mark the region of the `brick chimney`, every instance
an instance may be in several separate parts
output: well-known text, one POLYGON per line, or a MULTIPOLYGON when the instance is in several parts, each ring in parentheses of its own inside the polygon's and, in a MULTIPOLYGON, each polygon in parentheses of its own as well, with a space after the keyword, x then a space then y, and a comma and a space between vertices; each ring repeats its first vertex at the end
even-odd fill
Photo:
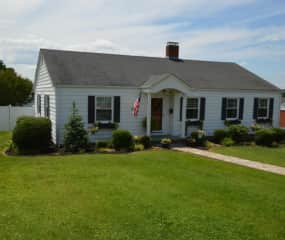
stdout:
POLYGON ((166 49, 166 57, 168 57, 170 59, 174 60, 178 60, 179 58, 179 43, 177 42, 167 42, 166 49))

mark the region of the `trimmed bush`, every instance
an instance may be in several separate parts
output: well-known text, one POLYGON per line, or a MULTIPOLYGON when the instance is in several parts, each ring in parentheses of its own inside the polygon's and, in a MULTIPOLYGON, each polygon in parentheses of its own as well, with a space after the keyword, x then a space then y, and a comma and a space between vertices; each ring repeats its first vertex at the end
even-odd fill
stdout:
POLYGON ((213 140, 214 142, 220 144, 223 140, 224 138, 228 136, 228 134, 227 130, 223 129, 217 129, 214 131, 213 140))
POLYGON ((271 129, 273 130, 275 134, 276 142, 281 143, 285 142, 285 130, 280 128, 275 128, 271 129))
POLYGON ((222 145, 227 146, 231 146, 235 144, 234 140, 232 138, 228 137, 224 138, 222 141, 222 145))
POLYGON ((193 140, 193 144, 196 144, 196 146, 205 146, 206 144, 207 139, 206 136, 205 131, 201 130, 196 130, 198 131, 194 131, 191 133, 191 137, 194 141, 193 140))
POLYGON ((74 102, 73 101, 71 114, 65 126, 64 139, 64 145, 65 151, 72 152, 78 152, 86 149, 88 145, 88 137, 87 132, 84 127, 84 124, 76 106, 74 102))
POLYGON ((51 139, 51 122, 48 118, 25 117, 20 117, 17 121, 13 133, 12 139, 15 146, 17 150, 20 154, 31 154, 44 153, 48 152, 52 142, 51 139))
POLYGON ((111 148, 111 144, 112 145, 110 141, 97 141, 96 143, 96 147, 97 149, 102 148, 111 148))
POLYGON ((246 126, 240 125, 232 125, 228 127, 228 135, 234 142, 238 143, 242 143, 248 141, 249 137, 249 130, 246 126))
POLYGON ((144 149, 147 149, 151 147, 151 138, 149 136, 143 135, 145 136, 139 136, 137 141, 144 146, 144 149))
POLYGON ((113 147, 117 150, 128 150, 128 151, 133 149, 134 144, 134 140, 132 135, 129 131, 125 130, 116 130, 112 132, 112 141, 113 147))
POLYGON ((257 145, 267 146, 269 147, 273 146, 274 142, 276 142, 276 134, 273 129, 261 129, 257 131, 255 137, 255 141, 257 145))

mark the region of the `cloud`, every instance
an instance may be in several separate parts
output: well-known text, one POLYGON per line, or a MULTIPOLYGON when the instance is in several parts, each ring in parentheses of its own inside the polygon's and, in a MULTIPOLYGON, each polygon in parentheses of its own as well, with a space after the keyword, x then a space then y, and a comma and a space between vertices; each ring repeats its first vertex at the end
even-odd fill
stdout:
POLYGON ((44 0, 24 0, 26 1, 20 0, 11 0, 7 1, 0 1, 0 20, 3 21, 9 21, 9 19, 13 19, 18 16, 26 14, 31 11, 36 9, 43 1, 44 0))
MULTIPOLYGON (((181 42, 181 56, 185 58, 245 62, 249 65, 257 58, 272 59, 284 59, 284 54, 285 24, 260 26, 254 28, 245 24, 237 24, 238 20, 231 22, 222 21, 222 24, 214 24, 216 18, 222 18, 223 12, 229 9, 238 9, 244 7, 255 7, 258 1, 254 0, 215 0, 211 1, 203 0, 170 0, 166 2, 162 0, 147 0, 143 1, 123 0, 114 1, 110 0, 85 0, 77 1, 73 0, 51 1, 36 0, 18 1, 13 0, 7 6, 7 13, 3 9, 4 3, 0 3, 0 59, 4 59, 7 64, 11 64, 24 75, 32 76, 39 48, 54 48, 84 51, 157 56, 164 56, 164 47, 166 42, 170 40, 181 42)), ((284 9, 273 13, 282 13, 284 9)), ((265 11, 262 20, 267 16, 265 11)))

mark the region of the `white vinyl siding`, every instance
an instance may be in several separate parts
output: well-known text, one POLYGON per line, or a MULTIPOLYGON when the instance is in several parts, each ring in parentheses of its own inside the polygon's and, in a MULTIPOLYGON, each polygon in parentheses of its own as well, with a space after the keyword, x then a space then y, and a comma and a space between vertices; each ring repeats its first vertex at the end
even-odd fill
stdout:
POLYGON ((42 96, 41 97, 41 104, 40 111, 42 112, 38 112, 39 109, 38 104, 38 100, 40 100, 36 97, 35 100, 35 110, 36 116, 40 117, 40 116, 44 117, 45 116, 45 112, 44 95, 49 96, 49 117, 52 123, 52 138, 55 144, 57 142, 56 135, 57 131, 56 130, 57 125, 56 124, 56 100, 55 89, 53 85, 49 74, 45 63, 43 59, 41 59, 38 66, 37 73, 35 81, 35 96, 42 96))

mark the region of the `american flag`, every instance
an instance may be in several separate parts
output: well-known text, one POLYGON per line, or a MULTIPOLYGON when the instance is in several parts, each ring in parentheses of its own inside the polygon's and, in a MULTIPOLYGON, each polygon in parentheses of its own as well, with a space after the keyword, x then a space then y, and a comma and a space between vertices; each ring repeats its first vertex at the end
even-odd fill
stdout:
POLYGON ((141 98, 141 96, 139 96, 135 101, 133 105, 133 109, 132 112, 134 117, 137 117, 139 110, 141 98))

